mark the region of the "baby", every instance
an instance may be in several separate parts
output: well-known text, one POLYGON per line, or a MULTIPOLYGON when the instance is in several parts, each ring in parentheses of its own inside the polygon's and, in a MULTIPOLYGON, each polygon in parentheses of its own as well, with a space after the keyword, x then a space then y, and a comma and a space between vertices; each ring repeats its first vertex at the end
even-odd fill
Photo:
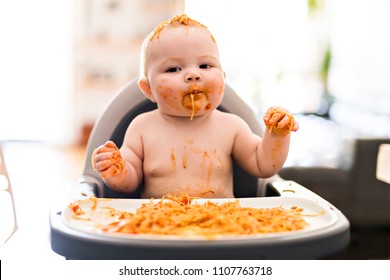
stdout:
POLYGON ((144 41, 139 86, 146 97, 157 104, 157 109, 137 116, 129 125, 120 150, 111 140, 97 148, 92 156, 92 164, 110 189, 122 192, 133 192, 144 180, 143 198, 160 198, 167 194, 177 195, 183 193, 198 197, 208 197, 229 198, 233 197, 232 162, 233 158, 247 172, 258 177, 269 177, 277 173, 283 165, 288 154, 290 139, 290 132, 298 130, 298 124, 290 113, 281 108, 271 108, 265 113, 264 120, 267 130, 262 138, 254 134, 243 120, 235 115, 216 110, 223 98, 225 81, 225 75, 220 62, 217 44, 211 33, 204 25, 184 15, 179 15, 159 25, 144 41))

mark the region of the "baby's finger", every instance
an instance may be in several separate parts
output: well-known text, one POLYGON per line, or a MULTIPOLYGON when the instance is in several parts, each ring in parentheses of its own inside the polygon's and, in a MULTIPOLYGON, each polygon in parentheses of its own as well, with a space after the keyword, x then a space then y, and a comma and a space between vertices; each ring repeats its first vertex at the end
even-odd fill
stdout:
POLYGON ((269 110, 264 114, 263 119, 265 122, 268 122, 269 120, 272 116, 272 114, 270 110, 269 110))
POLYGON ((113 157, 113 153, 115 153, 115 151, 103 152, 102 153, 100 149, 100 154, 96 148, 92 155, 91 159, 92 163, 92 166, 93 170, 98 171, 100 170, 97 168, 97 164, 102 161, 111 159, 113 157))
POLYGON ((112 148, 118 150, 118 148, 116 144, 112 141, 108 141, 103 145, 108 148, 112 148))
POLYGON ((299 128, 299 124, 294 118, 294 127, 293 125, 292 131, 296 132, 299 128))
POLYGON ((115 165, 110 166, 108 169, 107 169, 103 171, 100 173, 101 177, 105 179, 113 176, 118 175, 118 171, 115 165))
POLYGON ((94 154, 93 157, 95 161, 96 164, 99 160, 100 161, 108 159, 113 158, 113 155, 117 152, 115 151, 108 151, 110 152, 106 152, 96 153, 94 154))
POLYGON ((274 112, 274 113, 270 119, 269 122, 270 125, 274 125, 278 123, 284 118, 286 114, 282 112, 274 112))
POLYGON ((95 165, 96 171, 100 173, 101 173, 105 171, 111 167, 111 166, 115 166, 115 164, 112 160, 108 159, 100 161, 98 161, 95 165))
POLYGON ((101 146, 100 146, 95 150, 97 155, 98 154, 109 152, 113 152, 117 150, 116 149, 107 147, 103 145, 101 146))
POLYGON ((101 145, 103 146, 99 146, 97 149, 96 148, 94 153, 98 155, 100 154, 107 153, 112 153, 118 150, 115 148, 108 147, 104 145, 101 145))
POLYGON ((287 114, 285 114, 283 118, 278 122, 278 126, 279 128, 283 128, 290 125, 291 119, 290 121, 290 116, 287 114))

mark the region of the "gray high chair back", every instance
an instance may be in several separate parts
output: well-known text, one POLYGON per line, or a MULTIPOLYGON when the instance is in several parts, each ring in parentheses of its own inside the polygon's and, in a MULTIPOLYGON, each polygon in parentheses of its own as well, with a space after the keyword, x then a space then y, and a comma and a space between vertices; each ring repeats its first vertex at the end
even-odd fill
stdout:
MULTIPOLYGON (((162 240, 136 239, 126 239, 108 235, 99 235, 82 231, 68 227, 64 222, 63 212, 66 206, 75 199, 84 199, 92 195, 103 198, 115 198, 138 199, 142 190, 142 184, 135 193, 125 194, 115 192, 107 188, 97 172, 93 171, 91 159, 94 149, 111 139, 120 147, 129 124, 138 114, 155 109, 156 105, 148 100, 142 93, 138 87, 137 80, 133 80, 119 91, 111 101, 95 124, 88 142, 84 170, 78 182, 69 185, 53 206, 50 213, 51 241, 52 249, 57 253, 69 259, 310 259, 323 257, 343 249, 349 243, 349 223, 342 213, 335 208, 331 209, 338 218, 336 223, 318 232, 302 233, 299 237, 282 239, 266 240, 249 239, 204 241, 189 240, 181 242, 162 240)), ((233 169, 234 193, 237 198, 254 197, 303 197, 328 206, 328 202, 302 186, 292 181, 285 181, 277 175, 266 179, 259 179, 248 174, 234 162, 233 169)), ((247 122, 253 132, 262 136, 262 122, 246 103, 242 101, 230 87, 226 85, 223 101, 218 109, 238 115, 247 122)))

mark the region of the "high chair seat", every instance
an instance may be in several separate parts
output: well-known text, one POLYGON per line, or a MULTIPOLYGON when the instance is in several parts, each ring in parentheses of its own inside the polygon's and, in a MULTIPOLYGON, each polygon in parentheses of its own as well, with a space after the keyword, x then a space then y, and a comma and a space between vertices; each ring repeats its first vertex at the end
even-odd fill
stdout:
MULTIPOLYGON (((142 184, 135 193, 125 194, 115 192, 107 188, 97 172, 93 170, 91 160, 94 149, 109 140, 114 141, 119 148, 122 144, 124 135, 129 124, 138 114, 155 109, 156 105, 148 100, 141 92, 135 79, 121 89, 109 103, 95 124, 88 142, 84 169, 78 181, 67 186, 55 202, 50 212, 51 242, 52 250, 68 259, 243 259, 247 258, 264 259, 315 259, 324 257, 339 251, 346 247, 349 241, 349 222, 341 212, 324 199, 300 185, 292 181, 285 181, 277 175, 266 179, 259 179, 250 175, 243 170, 234 162, 233 167, 233 178, 234 194, 236 198, 261 197, 291 197, 291 199, 302 198, 330 209, 333 219, 332 224, 320 230, 296 235, 292 238, 287 236, 265 241, 261 239, 241 239, 237 241, 224 241, 208 242, 188 241, 176 243, 166 242, 162 240, 137 240, 118 238, 114 236, 94 234, 71 228, 64 223, 64 218, 62 214, 67 205, 73 200, 86 198, 93 195, 100 198, 140 199, 142 184)), ((223 101, 218 109, 224 111, 236 114, 246 121, 253 132, 261 136, 263 131, 262 122, 249 106, 239 98, 237 94, 230 87, 226 85, 223 101)))

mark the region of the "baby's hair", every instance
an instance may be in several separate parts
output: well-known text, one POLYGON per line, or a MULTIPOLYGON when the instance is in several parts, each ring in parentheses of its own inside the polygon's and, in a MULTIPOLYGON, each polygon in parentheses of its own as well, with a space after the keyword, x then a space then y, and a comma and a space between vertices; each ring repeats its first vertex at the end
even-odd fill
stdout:
POLYGON ((207 29, 207 27, 199 22, 189 17, 185 14, 175 16, 168 21, 164 21, 159 24, 150 35, 151 35, 149 39, 151 42, 155 37, 159 38, 161 32, 164 28, 168 26, 173 27, 177 27, 182 25, 190 27, 194 27, 203 28, 207 29))
MULTIPOLYGON (((147 79, 147 70, 146 66, 148 61, 147 60, 147 52, 150 42, 154 40, 155 38, 159 39, 161 31, 165 28, 174 28, 186 26, 186 27, 203 28, 208 30, 207 26, 206 26, 199 22, 189 17, 185 14, 181 14, 171 18, 170 20, 161 22, 160 24, 156 26, 154 30, 146 37, 143 43, 141 51, 140 70, 140 79, 147 79)), ((210 32, 210 36, 214 43, 216 43, 216 40, 210 32)))

